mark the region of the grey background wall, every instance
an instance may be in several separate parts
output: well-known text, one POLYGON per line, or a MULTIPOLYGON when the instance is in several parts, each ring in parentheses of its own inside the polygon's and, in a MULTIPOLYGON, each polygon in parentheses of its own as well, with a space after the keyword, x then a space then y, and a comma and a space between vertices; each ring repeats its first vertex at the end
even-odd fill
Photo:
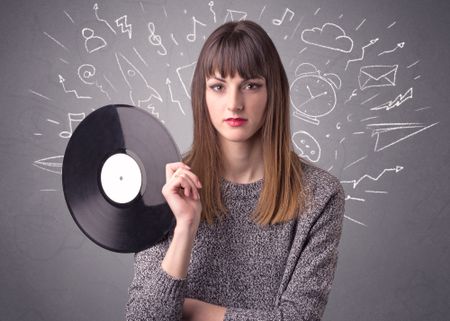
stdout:
POLYGON ((192 115, 190 110, 189 85, 194 65, 204 38, 223 21, 245 19, 257 21, 267 30, 280 52, 292 87, 292 140, 297 152, 339 177, 347 192, 346 213, 337 272, 324 320, 448 320, 450 289, 448 267, 450 263, 449 210, 450 149, 449 112, 449 37, 450 7, 447 1, 392 0, 252 1, 66 1, 21 1, 2 0, 1 5, 1 85, 0 152, 1 156, 0 275, 0 319, 21 321, 86 320, 123 320, 128 287, 133 274, 132 255, 108 252, 88 240, 73 222, 64 200, 61 182, 61 162, 70 134, 82 118, 98 107, 112 103, 134 104, 155 114, 168 127, 182 152, 188 148, 192 138, 192 115))

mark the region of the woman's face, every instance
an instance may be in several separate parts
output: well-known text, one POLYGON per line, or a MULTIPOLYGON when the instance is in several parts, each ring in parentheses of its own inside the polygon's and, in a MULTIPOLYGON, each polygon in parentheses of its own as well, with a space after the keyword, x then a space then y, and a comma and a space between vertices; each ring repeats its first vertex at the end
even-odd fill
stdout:
POLYGON ((249 140, 262 126, 267 103, 267 90, 265 78, 246 79, 242 79, 237 72, 232 79, 230 76, 223 78, 217 71, 214 76, 206 79, 206 89, 205 94, 208 111, 214 127, 217 131, 221 142, 227 141, 234 142, 244 142, 249 140))

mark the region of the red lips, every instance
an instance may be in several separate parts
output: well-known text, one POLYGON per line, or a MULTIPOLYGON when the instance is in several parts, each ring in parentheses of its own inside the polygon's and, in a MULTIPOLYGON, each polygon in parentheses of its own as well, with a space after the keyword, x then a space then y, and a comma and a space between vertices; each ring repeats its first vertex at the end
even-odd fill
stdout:
POLYGON ((225 120, 229 125, 233 127, 237 127, 242 125, 248 120, 241 118, 229 118, 225 120))

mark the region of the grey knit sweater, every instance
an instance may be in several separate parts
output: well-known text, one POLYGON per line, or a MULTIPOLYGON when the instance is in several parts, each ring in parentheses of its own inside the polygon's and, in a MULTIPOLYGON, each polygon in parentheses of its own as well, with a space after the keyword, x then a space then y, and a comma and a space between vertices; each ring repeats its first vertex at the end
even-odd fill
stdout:
POLYGON ((135 255, 135 274, 129 289, 129 299, 126 306, 126 317, 128 321, 135 320, 179 321, 182 317, 183 298, 191 298, 226 307, 225 321, 269 321, 320 320, 324 312, 334 277, 338 255, 338 248, 343 222, 345 193, 338 179, 327 172, 313 165, 303 164, 305 190, 310 193, 312 200, 298 219, 264 228, 260 228, 248 218, 255 207, 263 184, 263 179, 249 184, 238 184, 223 180, 221 184, 225 204, 229 212, 225 220, 218 221, 213 227, 204 222, 200 223, 194 243, 191 259, 186 279, 175 279, 162 270, 161 264, 173 236, 170 232, 167 238, 158 244, 135 255))

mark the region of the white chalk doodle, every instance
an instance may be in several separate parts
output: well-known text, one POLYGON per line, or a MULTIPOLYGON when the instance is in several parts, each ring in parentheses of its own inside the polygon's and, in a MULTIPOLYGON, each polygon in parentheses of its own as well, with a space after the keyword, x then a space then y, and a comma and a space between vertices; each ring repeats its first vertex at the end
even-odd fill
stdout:
POLYGON ((367 158, 368 156, 366 155, 349 164, 344 167, 343 170, 345 170, 350 167, 367 158))
MULTIPOLYGON (((344 215, 344 217, 360 225, 367 227, 367 225, 348 216, 349 215, 344 215)), ((349 195, 346 195, 345 201, 350 200, 356 200, 365 201, 357 198, 354 198, 349 195)))
POLYGON ((69 64, 69 62, 61 58, 59 58, 59 60, 66 64, 69 64))
POLYGON ((51 123, 56 124, 58 124, 59 126, 60 122, 47 118, 46 120, 51 123))
POLYGON ((216 22, 216 14, 214 10, 213 11, 214 1, 211 1, 207 4, 209 5, 209 9, 213 15, 213 18, 215 24, 216 22))
POLYGON ((171 86, 171 82, 169 78, 166 78, 166 84, 168 87, 170 95, 171 101, 177 104, 179 108, 183 115, 185 115, 185 113, 183 109, 180 101, 173 98, 173 95, 171 86))
POLYGON ((426 126, 420 123, 388 123, 370 124, 366 125, 368 129, 371 129, 372 131, 371 137, 376 136, 376 140, 374 148, 374 152, 378 152, 396 144, 423 131, 432 127, 440 122, 437 122, 430 125, 426 126), (407 132, 408 134, 404 136, 403 132, 407 132))
POLYGON ((76 90, 67 90, 64 83, 65 83, 65 79, 60 75, 58 75, 59 79, 59 81, 61 84, 65 93, 71 93, 75 94, 76 98, 79 99, 92 99, 92 97, 88 96, 80 96, 76 90))
POLYGON ((110 30, 115 34, 116 34, 116 32, 112 26, 111 26, 107 20, 103 19, 101 19, 98 15, 98 11, 99 7, 97 3, 95 3, 93 7, 94 12, 96 19, 100 22, 101 22, 105 23, 110 30))
POLYGON ((61 47, 67 51, 69 51, 69 49, 60 42, 53 37, 51 35, 44 31, 43 33, 49 38, 52 40, 61 47))
POLYGON ((63 155, 59 155, 57 156, 53 156, 37 160, 33 162, 33 165, 43 170, 57 174, 62 174, 62 169, 63 155))
POLYGON ((63 131, 59 133, 59 135, 61 138, 65 138, 67 139, 71 137, 75 128, 75 124, 77 124, 84 120, 85 118, 85 113, 68 113, 69 125, 69 131, 63 131))
POLYGON ((224 23, 230 21, 238 21, 245 20, 247 17, 247 12, 229 9, 227 9, 227 13, 224 20, 224 23))
POLYGON ((362 122, 369 120, 374 119, 376 119, 380 117, 378 116, 369 116, 371 117, 364 118, 359 121, 362 122))
POLYGON ((349 103, 347 102, 351 101, 352 98, 357 96, 357 91, 358 90, 354 89, 351 94, 347 100, 345 100, 344 104, 349 103))
POLYGON ((371 190, 365 190, 364 192, 368 193, 381 194, 388 194, 388 193, 387 191, 371 190))
POLYGON ((366 174, 356 180, 350 180, 340 181, 341 183, 348 184, 352 184, 353 189, 354 189, 366 178, 373 181, 378 181, 385 173, 392 172, 398 173, 404 169, 404 167, 398 165, 393 168, 388 168, 384 169, 381 173, 374 177, 370 175, 366 174))
POLYGON ((167 55, 167 51, 165 47, 162 43, 162 40, 160 35, 155 34, 155 26, 153 22, 149 22, 147 26, 150 33, 150 34, 148 37, 148 41, 154 46, 160 47, 163 50, 159 50, 158 48, 157 53, 160 55, 167 55))
POLYGON ((419 60, 415 61, 415 62, 411 64, 406 67, 408 69, 414 66, 419 62, 421 61, 419 60))
POLYGON ((316 16, 319 12, 321 8, 319 8, 317 9, 316 10, 314 13, 314 16, 316 16))
POLYGON ((50 101, 54 100, 44 95, 33 90, 29 89, 29 92, 40 97, 45 99, 49 101, 50 101))
POLYGON ((348 66, 351 62, 362 61, 364 59, 365 55, 365 49, 373 45, 377 42, 378 42, 379 38, 373 38, 375 39, 371 39, 368 44, 362 47, 362 52, 361 57, 355 59, 351 59, 347 61, 346 65, 345 70, 347 70, 348 66))
POLYGON ((119 27, 122 33, 127 33, 130 40, 131 38, 132 40, 132 25, 127 23, 127 15, 123 15, 115 20, 116 25, 119 27))
POLYGON ((299 150, 300 154, 299 155, 306 158, 315 163, 319 161, 321 156, 321 148, 319 143, 312 135, 305 131, 301 130, 292 134, 292 141, 295 147, 299 150))
POLYGON ((395 25, 396 23, 396 21, 394 21, 394 22, 390 24, 387 28, 388 29, 389 29, 395 25))
POLYGON ((103 75, 103 77, 105 80, 116 93, 118 92, 116 88, 114 87, 112 83, 106 76, 107 75, 103 75))
POLYGON ((82 29, 82 35, 85 40, 85 48, 88 53, 92 53, 101 49, 107 46, 107 42, 101 37, 94 34, 94 30, 86 27, 82 29))
POLYGON ((258 19, 258 21, 260 21, 263 13, 265 11, 266 7, 266 5, 264 5, 260 12, 258 19))
POLYGON ((382 109, 389 110, 395 107, 397 107, 404 103, 406 101, 413 98, 413 89, 411 86, 404 94, 400 94, 393 100, 391 100, 375 107, 370 108, 370 110, 380 110, 382 109))
POLYGON ((360 27, 365 23, 366 19, 365 17, 361 22, 355 29, 355 31, 359 30, 360 27))
POLYGON ((361 105, 363 105, 377 97, 380 93, 377 93, 375 94, 362 102, 361 101, 361 105))
POLYGON ((206 24, 199 21, 194 16, 192 17, 193 23, 193 32, 187 35, 186 37, 188 41, 193 42, 195 41, 197 36, 197 32, 196 25, 199 24, 204 27, 206 27, 206 24))
POLYGON ((420 111, 424 110, 429 109, 432 107, 430 106, 427 106, 423 107, 420 108, 414 110, 416 111, 420 111))
POLYGON ((136 48, 136 47, 133 46, 133 49, 136 54, 141 61, 143 62, 146 67, 148 67, 149 66, 147 62, 146 62, 142 56, 138 51, 136 48))
POLYGON ((176 68, 176 72, 184 90, 188 98, 191 99, 190 92, 188 89, 192 80, 193 74, 195 69, 196 61, 193 62, 193 63, 176 68))
POLYGON ((171 38, 175 44, 176 45, 178 46, 179 45, 175 38, 173 33, 170 34, 171 38))
POLYGON ((301 35, 301 39, 306 43, 317 46, 340 52, 347 53, 351 52, 353 48, 353 41, 350 37, 346 35, 345 31, 339 26, 333 23, 326 22, 321 28, 317 27, 310 29, 304 29, 301 35))
POLYGON ((394 49, 390 50, 384 51, 378 54, 378 56, 380 56, 386 54, 395 52, 398 49, 400 49, 404 47, 405 43, 406 42, 399 42, 401 43, 397 43, 396 47, 394 49))
POLYGON ((304 16, 302 16, 299 21, 298 23, 291 34, 290 37, 292 39, 294 35, 297 31, 303 20, 304 16))
POLYGON ((284 12, 284 13, 280 19, 273 19, 272 22, 274 25, 279 26, 283 23, 285 19, 287 14, 290 14, 289 21, 293 21, 292 20, 295 14, 291 9, 287 8, 286 8, 284 12))
POLYGON ((73 18, 66 12, 68 11, 63 10, 64 13, 72 23, 73 24, 75 24, 73 18))
POLYGON ((78 75, 81 81, 86 84, 88 85, 92 85, 98 88, 108 99, 109 100, 111 100, 109 93, 103 89, 103 87, 98 81, 96 75, 96 70, 94 66, 90 64, 84 64, 79 66, 78 71, 78 75))
POLYGON ((359 86, 361 91, 370 88, 378 87, 395 86, 396 84, 396 76, 398 65, 372 65, 361 67, 358 77, 359 86))
POLYGON ((165 17, 167 18, 168 16, 165 6, 164 5, 162 6, 165 17))
POLYGON ((131 101, 133 105, 140 107, 149 102, 153 98, 154 98, 162 102, 162 99, 159 93, 153 87, 149 85, 147 81, 143 75, 123 54, 119 53, 115 53, 116 60, 123 77, 129 89, 129 96, 131 101))
POLYGON ((320 71, 313 65, 308 63, 301 63, 296 69, 295 77, 297 77, 292 83, 290 87, 290 96, 291 102, 296 110, 293 115, 298 118, 315 125, 321 124, 318 118, 326 116, 333 111, 336 105, 336 89, 340 89, 341 85, 341 80, 339 76, 335 74, 329 73, 322 75, 320 71))

